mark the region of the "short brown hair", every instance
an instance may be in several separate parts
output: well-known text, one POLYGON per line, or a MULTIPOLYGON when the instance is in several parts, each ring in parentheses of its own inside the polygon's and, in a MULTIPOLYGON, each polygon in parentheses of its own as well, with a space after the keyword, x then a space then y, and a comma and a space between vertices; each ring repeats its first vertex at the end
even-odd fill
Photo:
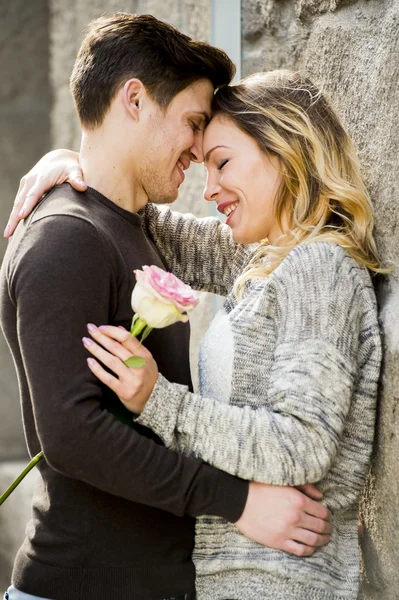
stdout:
POLYGON ((70 81, 71 89, 80 121, 84 127, 91 128, 101 125, 113 98, 120 87, 131 78, 137 78, 142 81, 151 97, 161 108, 166 109, 171 100, 180 92, 200 79, 210 79, 215 89, 228 84, 234 75, 235 69, 234 65, 225 52, 201 41, 195 41, 172 26, 157 19, 150 15, 139 15, 119 13, 113 15, 100 17, 90 23, 76 59, 70 81))

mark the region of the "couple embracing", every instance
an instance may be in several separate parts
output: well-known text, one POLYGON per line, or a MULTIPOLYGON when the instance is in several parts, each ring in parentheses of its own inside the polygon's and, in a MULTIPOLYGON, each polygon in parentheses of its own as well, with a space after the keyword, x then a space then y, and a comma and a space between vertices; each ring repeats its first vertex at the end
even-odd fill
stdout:
POLYGON ((357 527, 358 500, 370 460, 381 352, 376 303, 370 274, 382 270, 373 236, 373 213, 351 140, 325 96, 302 74, 286 71, 256 74, 230 86, 235 67, 222 51, 193 40, 151 16, 117 14, 91 22, 71 75, 71 88, 82 129, 81 152, 56 151, 43 158, 24 181, 6 235, 13 234, 1 271, 1 320, 18 372, 26 440, 31 454, 44 450, 25 541, 17 554, 11 585, 5 596, 11 600, 151 600, 174 599, 223 600, 356 600, 359 586, 357 527), (226 296, 202 343, 199 362, 200 393, 192 392, 188 358, 189 327, 182 323, 154 331, 142 347, 127 333, 133 316, 130 302, 135 270, 151 264, 172 272, 194 288, 226 296), (159 206, 174 202, 191 161, 204 162, 208 173, 204 199, 215 203, 228 220, 200 219, 159 206), (123 360, 132 353, 145 356, 144 367, 129 369, 123 360), (25 219, 14 232, 18 214, 25 219), (42 193, 48 193, 31 213, 42 193))

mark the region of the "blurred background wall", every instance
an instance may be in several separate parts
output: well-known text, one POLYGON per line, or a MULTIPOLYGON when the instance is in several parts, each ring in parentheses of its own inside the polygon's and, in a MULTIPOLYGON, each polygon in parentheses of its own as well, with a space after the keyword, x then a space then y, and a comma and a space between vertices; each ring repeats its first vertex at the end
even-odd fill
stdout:
MULTIPOLYGON (((377 214, 376 235, 382 256, 399 267, 398 147, 399 143, 399 0, 242 0, 242 66, 244 74, 283 67, 300 69, 308 73, 333 99, 360 153, 377 214)), ((0 227, 4 228, 20 179, 42 154, 54 147, 79 148, 79 128, 68 89, 68 79, 85 25, 104 12, 122 11, 152 14, 175 25, 190 35, 208 41, 215 39, 212 20, 216 10, 231 11, 236 0, 61 0, 0 0, 0 184, 0 227)), ((363 555, 363 598, 369 600, 393 600, 399 598, 399 553, 396 542, 399 520, 399 435, 397 406, 399 401, 399 275, 395 272, 377 285, 385 354, 382 377, 377 437, 371 472, 365 491, 362 512, 365 530, 361 540, 363 555)), ((5 489, 27 460, 21 423, 17 386, 12 363, 5 341, 0 339, 0 490, 5 489)), ((0 509, 0 590, 9 583, 13 557, 23 537, 25 524, 29 517, 29 504, 35 477, 33 473, 0 509)), ((176 208, 206 216, 211 208, 201 200, 204 178, 203 166, 192 165, 176 208)), ((206 296, 193 321, 192 362, 194 373, 198 343, 212 316, 212 301, 206 296)), ((0 253, 4 252, 7 243, 1 242, 0 253)))

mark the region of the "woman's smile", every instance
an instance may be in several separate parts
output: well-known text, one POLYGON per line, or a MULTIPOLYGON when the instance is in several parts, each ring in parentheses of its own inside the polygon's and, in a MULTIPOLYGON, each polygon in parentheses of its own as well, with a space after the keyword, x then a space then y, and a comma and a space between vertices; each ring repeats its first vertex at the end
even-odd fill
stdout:
POLYGON ((238 200, 233 200, 235 201, 229 201, 223 202, 217 206, 217 210, 222 214, 227 217, 236 209, 238 205, 238 200))

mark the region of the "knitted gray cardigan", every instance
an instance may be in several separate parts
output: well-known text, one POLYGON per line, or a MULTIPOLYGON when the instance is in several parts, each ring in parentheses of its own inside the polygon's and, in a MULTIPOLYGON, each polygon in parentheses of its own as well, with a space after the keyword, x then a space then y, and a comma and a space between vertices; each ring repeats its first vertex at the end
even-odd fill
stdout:
POLYGON ((197 520, 194 559, 198 573, 197 586, 199 600, 356 600, 359 586, 359 566, 357 528, 358 500, 368 467, 373 441, 377 388, 381 359, 381 348, 375 295, 368 271, 357 264, 344 249, 331 243, 317 242, 295 247, 270 276, 249 282, 239 303, 231 292, 233 283, 249 259, 251 248, 233 244, 230 229, 215 219, 201 219, 148 205, 142 213, 144 227, 157 246, 173 273, 195 288, 227 296, 223 307, 211 325, 202 345, 200 357, 200 394, 190 393, 186 387, 169 382, 160 375, 150 399, 138 420, 155 431, 170 449, 197 455, 210 464, 241 478, 274 484, 294 486, 316 481, 333 515, 334 530, 331 542, 310 557, 300 558, 264 547, 247 539, 231 524, 220 518, 202 517, 197 520))

